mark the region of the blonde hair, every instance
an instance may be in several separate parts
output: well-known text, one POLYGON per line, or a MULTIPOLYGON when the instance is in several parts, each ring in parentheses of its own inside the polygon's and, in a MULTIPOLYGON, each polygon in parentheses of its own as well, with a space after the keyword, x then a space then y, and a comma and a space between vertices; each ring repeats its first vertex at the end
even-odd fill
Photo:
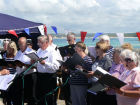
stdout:
POLYGON ((16 55, 17 51, 17 47, 15 42, 14 41, 10 41, 8 45, 8 47, 12 48, 13 50, 14 48, 14 57, 16 55))
POLYGON ((107 43, 105 42, 97 42, 96 45, 95 49, 96 47, 96 49, 100 49, 104 52, 106 52, 108 49, 109 48, 107 43))
POLYGON ((121 47, 121 48, 126 49, 133 50, 133 46, 129 43, 124 43, 121 47))

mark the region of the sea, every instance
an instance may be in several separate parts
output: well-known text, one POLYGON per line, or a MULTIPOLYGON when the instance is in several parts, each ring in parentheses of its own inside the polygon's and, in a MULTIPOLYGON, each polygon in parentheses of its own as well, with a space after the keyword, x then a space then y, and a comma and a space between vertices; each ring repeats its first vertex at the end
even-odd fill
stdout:
MULTIPOLYGON (((132 44, 133 48, 140 49, 140 42, 137 37, 130 37, 132 38, 128 37, 130 38, 124 38, 124 43, 128 43, 132 44)), ((65 38, 54 38, 53 41, 53 43, 60 47, 63 46, 68 45, 67 39, 65 38)), ((85 38, 84 44, 85 42, 86 46, 94 46, 97 44, 95 43, 99 41, 99 38, 96 38, 94 42, 92 39, 93 38, 85 38)), ((115 38, 110 38, 111 44, 112 46, 116 48, 116 47, 120 47, 121 46, 119 41, 117 37, 115 38)), ((77 37, 76 41, 80 41, 82 39, 78 38, 77 37)))

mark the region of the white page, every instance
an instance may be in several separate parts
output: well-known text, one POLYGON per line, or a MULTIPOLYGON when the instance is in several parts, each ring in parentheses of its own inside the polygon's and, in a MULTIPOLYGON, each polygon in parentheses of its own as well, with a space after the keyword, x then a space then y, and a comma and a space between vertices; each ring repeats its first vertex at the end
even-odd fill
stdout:
POLYGON ((3 75, 0 76, 0 90, 7 90, 9 86, 10 86, 12 82, 11 81, 15 78, 16 74, 15 72, 15 74, 3 75), (10 82, 11 82, 11 83, 10 84, 10 82))

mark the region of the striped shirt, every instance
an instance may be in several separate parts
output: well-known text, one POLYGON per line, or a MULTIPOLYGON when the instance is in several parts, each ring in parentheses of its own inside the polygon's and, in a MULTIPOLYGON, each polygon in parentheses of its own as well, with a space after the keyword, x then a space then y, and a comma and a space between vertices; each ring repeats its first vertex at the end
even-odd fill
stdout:
MULTIPOLYGON (((11 67, 7 67, 7 70, 11 71, 10 72, 10 74, 15 74, 16 71, 17 70, 11 67)), ((9 62, 15 61, 14 58, 9 58, 5 57, 5 61, 11 61, 9 62)))
MULTIPOLYGON (((70 81, 69 81, 71 85, 87 85, 88 83, 88 79, 84 74, 78 73, 77 74, 76 70, 70 70, 70 81)), ((84 60, 84 64, 81 65, 83 68, 84 69, 88 71, 91 71, 92 69, 91 70, 92 66, 92 59, 88 56, 86 56, 82 59, 84 60)))
POLYGON ((112 47, 111 45, 109 50, 107 50, 106 54, 113 62, 113 56, 114 50, 115 50, 113 46, 112 47))

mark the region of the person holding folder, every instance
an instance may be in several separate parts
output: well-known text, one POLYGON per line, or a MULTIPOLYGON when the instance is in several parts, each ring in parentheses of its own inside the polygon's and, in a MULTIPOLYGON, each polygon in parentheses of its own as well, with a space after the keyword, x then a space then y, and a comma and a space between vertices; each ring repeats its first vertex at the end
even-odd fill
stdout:
MULTIPOLYGON (((5 57, 3 59, 5 62, 2 63, 6 63, 2 65, 2 70, 0 71, 1 75, 5 75, 12 74, 14 75, 16 72, 15 66, 13 64, 14 60, 15 62, 14 58, 17 52, 17 47, 15 42, 14 41, 10 41, 7 46, 7 50, 5 54, 5 57)), ((5 96, 3 100, 4 104, 9 105, 11 105, 13 95, 13 91, 12 90, 14 87, 13 83, 7 90, 8 91, 3 91, 2 94, 3 95, 5 96)))
MULTIPOLYGON (((96 45, 95 50, 96 48, 96 54, 97 56, 94 62, 93 63, 92 68, 95 68, 95 70, 97 66, 98 66, 107 71, 107 73, 110 69, 112 65, 112 61, 110 57, 107 55, 106 56, 106 52, 108 49, 108 44, 106 42, 100 41, 101 42, 97 42, 96 45)), ((97 95, 88 92, 88 98, 87 98, 89 105, 105 105, 103 104, 109 105, 110 101, 109 103, 109 100, 105 100, 105 99, 107 96, 106 92, 104 91, 99 91, 101 92, 97 93, 97 95)), ((95 84, 97 82, 97 80, 94 76, 93 78, 94 73, 95 72, 91 71, 87 73, 89 74, 88 75, 89 79, 91 77, 93 77, 92 80, 95 84)), ((94 84, 93 85, 94 87, 94 84)))
POLYGON ((84 73, 83 75, 83 70, 86 70, 88 72, 90 69, 91 71, 92 63, 92 59, 87 55, 85 51, 86 49, 86 45, 82 42, 77 42, 75 46, 75 49, 76 53, 71 57, 73 58, 70 58, 65 62, 64 67, 66 67, 68 70, 70 74, 70 81, 69 79, 70 89, 72 101, 72 105, 85 105, 87 104, 86 99, 88 84, 88 79, 86 75, 84 73))
POLYGON ((37 38, 38 39, 38 43, 39 49, 37 50, 37 54, 39 58, 45 58, 47 56, 48 58, 39 62, 38 64, 37 62, 37 69, 38 73, 37 78, 37 88, 36 93, 37 91, 37 97, 39 101, 38 101, 37 105, 46 105, 47 102, 47 105, 56 105, 56 99, 57 101, 56 97, 57 98, 56 92, 47 96, 45 95, 49 92, 53 91, 57 86, 56 76, 54 76, 54 75, 59 68, 61 64, 60 63, 59 61, 62 61, 62 57, 58 53, 53 47, 49 46, 49 40, 48 36, 44 36, 42 35, 37 38))
POLYGON ((122 73, 119 78, 121 80, 128 84, 124 86, 119 89, 116 89, 117 97, 117 104, 120 105, 140 105, 140 67, 138 66, 139 64, 140 63, 138 54, 129 50, 125 50, 121 52, 122 61, 124 65, 127 69, 127 70, 122 73))
POLYGON ((20 76, 22 73, 23 72, 29 67, 30 64, 31 66, 31 59, 25 54, 34 53, 32 52, 37 53, 34 50, 28 47, 27 46, 27 41, 26 37, 20 37, 18 41, 18 45, 20 50, 17 53, 14 59, 19 61, 23 63, 21 65, 17 65, 16 67, 16 71, 18 75, 18 77, 15 82, 16 87, 14 91, 15 92, 14 97, 14 99, 13 104, 16 105, 22 105, 23 97, 24 94, 24 102, 26 99, 26 102, 32 105, 34 105, 33 103, 35 99, 35 94, 34 96, 35 92, 34 94, 35 90, 34 83, 36 76, 35 78, 36 73, 36 69, 34 68, 30 70, 25 74, 24 79, 24 89, 23 91, 22 76, 20 76))

